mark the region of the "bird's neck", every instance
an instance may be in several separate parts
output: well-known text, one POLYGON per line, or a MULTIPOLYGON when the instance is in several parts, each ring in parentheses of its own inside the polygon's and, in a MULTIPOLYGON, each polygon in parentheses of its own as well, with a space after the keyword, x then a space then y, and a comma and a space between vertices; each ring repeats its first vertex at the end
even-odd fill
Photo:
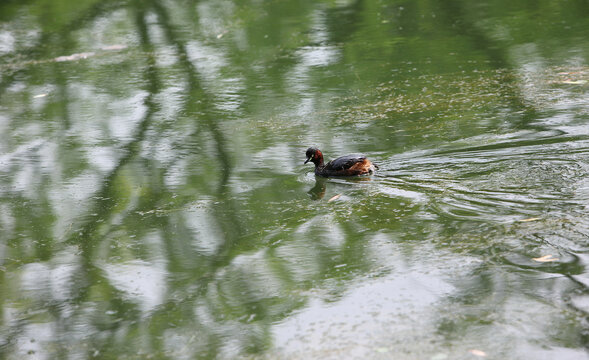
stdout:
POLYGON ((314 163, 316 168, 321 168, 325 166, 324 164, 324 160, 322 154, 319 153, 318 156, 317 156, 313 159, 313 163, 314 163))
POLYGON ((312 160, 315 165, 316 169, 324 167, 324 160, 322 152, 319 150, 317 150, 312 160))

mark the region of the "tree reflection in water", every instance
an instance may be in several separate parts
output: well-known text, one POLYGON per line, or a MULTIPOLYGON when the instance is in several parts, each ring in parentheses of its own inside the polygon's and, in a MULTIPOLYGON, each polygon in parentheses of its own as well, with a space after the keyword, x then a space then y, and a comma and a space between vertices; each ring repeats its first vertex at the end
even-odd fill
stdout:
POLYGON ((408 358, 465 357, 474 347, 499 358, 583 356, 587 345, 585 260, 588 144, 585 47, 587 10, 585 3, 541 4, 524 7, 510 3, 426 2, 381 4, 377 1, 300 2, 170 1, 69 1, 0 3, 0 145, 2 330, 0 334, 1 357, 80 358, 232 358, 242 355, 306 357, 404 355, 408 358), (300 163, 306 143, 320 144, 332 153, 366 152, 382 166, 377 176, 357 181, 313 178, 300 163), (540 263, 533 260, 549 254, 559 261, 540 263))

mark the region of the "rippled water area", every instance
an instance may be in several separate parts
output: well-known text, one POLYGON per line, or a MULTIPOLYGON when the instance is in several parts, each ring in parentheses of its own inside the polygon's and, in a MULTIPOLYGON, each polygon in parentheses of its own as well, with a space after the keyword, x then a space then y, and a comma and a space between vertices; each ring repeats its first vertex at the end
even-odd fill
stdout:
POLYGON ((553 1, 457 0, 200 0, 9 0, 0 2, 0 359, 392 359, 396 360, 589 359, 589 3, 584 0, 553 1), (380 168, 372 177, 316 178, 313 163, 303 164, 309 146, 320 148, 327 160, 351 153, 363 153, 380 168))

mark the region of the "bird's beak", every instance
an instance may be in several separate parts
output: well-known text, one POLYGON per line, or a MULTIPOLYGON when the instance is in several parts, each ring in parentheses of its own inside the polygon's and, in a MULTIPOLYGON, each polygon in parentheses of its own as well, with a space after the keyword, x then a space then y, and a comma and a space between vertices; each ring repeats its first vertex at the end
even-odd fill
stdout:
POLYGON ((311 159, 313 157, 308 157, 310 158, 307 158, 305 162, 304 163, 304 164, 308 163, 311 159))

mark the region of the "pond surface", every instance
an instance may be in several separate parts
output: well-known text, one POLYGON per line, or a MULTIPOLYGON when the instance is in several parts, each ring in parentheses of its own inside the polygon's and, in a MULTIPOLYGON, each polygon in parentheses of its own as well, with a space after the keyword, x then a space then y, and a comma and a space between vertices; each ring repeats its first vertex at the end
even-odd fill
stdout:
POLYGON ((32 0, 0 3, 0 357, 8 359, 193 359, 197 358, 378 359, 589 359, 589 4, 585 1, 392 1, 372 0, 304 1, 170 0, 164 1, 32 0), (375 176, 358 179, 318 179, 304 162, 306 148, 315 145, 329 158, 362 151, 381 168, 375 176))

